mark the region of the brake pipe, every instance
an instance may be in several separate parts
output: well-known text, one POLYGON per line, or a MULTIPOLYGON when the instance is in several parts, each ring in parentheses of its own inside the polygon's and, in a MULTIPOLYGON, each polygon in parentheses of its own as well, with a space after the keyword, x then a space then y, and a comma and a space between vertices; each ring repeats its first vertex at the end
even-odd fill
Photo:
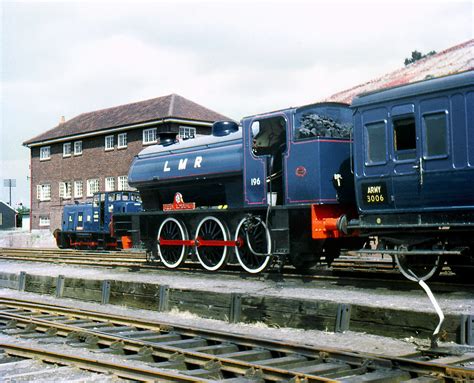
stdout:
POLYGON ((439 317, 439 321, 438 325, 433 333, 433 337, 437 336, 440 330, 441 326, 444 321, 445 318, 443 313, 437 301, 428 285, 422 280, 417 281, 419 284, 424 290, 428 296, 431 302, 435 309, 435 310, 439 317))
POLYGON ((423 289, 428 296, 439 318, 439 322, 432 335, 432 347, 438 346, 436 340, 440 330, 441 326, 444 321, 445 317, 434 295, 429 287, 422 279, 418 278, 412 270, 408 269, 408 270, 418 281, 418 283, 423 289))

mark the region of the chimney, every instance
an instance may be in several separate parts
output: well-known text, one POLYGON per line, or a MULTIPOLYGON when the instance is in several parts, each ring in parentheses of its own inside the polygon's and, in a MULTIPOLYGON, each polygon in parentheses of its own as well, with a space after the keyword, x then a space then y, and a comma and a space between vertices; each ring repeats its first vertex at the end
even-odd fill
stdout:
POLYGON ((65 123, 65 116, 61 116, 60 119, 59 124, 61 124, 65 123))

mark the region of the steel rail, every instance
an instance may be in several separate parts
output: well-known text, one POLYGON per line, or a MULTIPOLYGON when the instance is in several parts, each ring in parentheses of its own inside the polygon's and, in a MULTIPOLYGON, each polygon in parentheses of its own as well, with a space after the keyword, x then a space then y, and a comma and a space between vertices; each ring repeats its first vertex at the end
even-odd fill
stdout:
MULTIPOLYGON (((433 362, 419 361, 401 357, 391 357, 372 354, 363 354, 327 348, 323 349, 309 346, 268 340, 254 337, 250 338, 239 335, 223 333, 215 331, 181 327, 169 323, 146 321, 85 310, 77 310, 44 304, 32 304, 2 299, 0 305, 8 304, 14 307, 21 308, 21 307, 42 312, 48 311, 55 314, 69 315, 77 318, 84 317, 91 320, 106 321, 112 324, 125 325, 158 330, 178 332, 188 336, 203 337, 211 340, 234 343, 254 347, 262 347, 277 351, 302 355, 319 360, 338 359, 355 367, 378 368, 397 368, 417 374, 435 374, 446 378, 464 376, 474 379, 474 370, 440 364, 433 362)), ((198 363, 205 363, 202 353, 197 353, 179 349, 166 347, 157 351, 158 357, 163 352, 179 352, 190 358, 190 362, 198 363)), ((44 330, 56 324, 26 316, 2 313, 12 319, 20 320, 25 324, 34 322, 45 327, 44 330)), ((230 367, 232 372, 236 368, 262 368, 255 363, 243 365, 239 362, 237 367, 231 360, 214 356, 223 366, 230 367)), ((267 377, 274 377, 272 373, 280 373, 284 371, 272 371, 263 369, 267 377)), ((121 339, 132 347, 140 347, 139 344, 131 342, 127 339, 121 339)), ((109 336, 111 334, 103 334, 99 331, 95 331, 94 335, 109 336)), ((312 376, 304 376, 311 381, 316 378, 312 376)), ((108 338, 108 343, 113 342, 115 338, 108 338)), ((65 327, 70 332, 73 329, 65 327)), ((152 344, 154 348, 157 344, 152 344)))
POLYGON ((1 342, 0 349, 4 350, 6 354, 31 359, 35 358, 45 362, 78 367, 78 368, 99 373, 111 373, 121 378, 134 380, 144 382, 152 382, 156 380, 174 382, 195 382, 199 381, 208 382, 211 380, 194 378, 184 375, 151 368, 147 369, 134 367, 126 364, 122 364, 83 357, 66 353, 53 352, 42 348, 36 348, 1 342))
POLYGON ((219 364, 221 370, 244 376, 248 371, 257 370, 261 372, 264 379, 270 381, 276 381, 296 379, 304 380, 308 382, 335 382, 336 380, 308 374, 294 372, 276 367, 270 367, 258 364, 258 362, 249 362, 221 357, 218 355, 204 353, 196 351, 191 351, 178 347, 159 344, 141 340, 136 340, 91 329, 86 329, 69 325, 61 324, 46 320, 31 318, 27 318, 17 314, 0 313, 0 318, 15 320, 25 326, 34 324, 38 326, 34 331, 45 332, 52 328, 57 330, 57 336, 66 336, 72 333, 79 333, 83 335, 92 335, 97 337, 99 343, 106 347, 110 347, 117 342, 121 342, 123 348, 131 352, 139 353, 144 347, 150 347, 153 351, 153 355, 161 359, 169 360, 175 355, 183 355, 185 363, 199 366, 203 368, 210 363, 214 362, 219 364))

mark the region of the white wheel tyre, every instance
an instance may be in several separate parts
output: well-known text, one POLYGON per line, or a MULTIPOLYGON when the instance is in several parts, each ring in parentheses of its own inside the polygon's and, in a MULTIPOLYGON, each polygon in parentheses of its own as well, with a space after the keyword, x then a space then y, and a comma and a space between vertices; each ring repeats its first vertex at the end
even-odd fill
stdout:
MULTIPOLYGON (((222 267, 226 263, 228 251, 227 246, 196 246, 195 249, 196 255, 199 261, 204 268, 209 271, 215 271, 222 267)), ((195 240, 199 242, 199 239, 206 240, 217 240, 228 241, 229 238, 227 226, 217 218, 212 216, 207 216, 201 220, 197 227, 196 231, 195 240)))
POLYGON ((170 245, 160 246, 160 239, 173 240, 187 240, 189 237, 185 225, 177 219, 169 217, 163 221, 159 228, 157 237, 158 241, 157 246, 157 251, 161 261, 168 268, 177 268, 184 262, 187 254, 187 246, 183 245, 169 246, 170 245))
MULTIPOLYGON (((248 220, 244 217, 238 224, 235 234, 235 241, 241 240, 243 243, 242 247, 235 246, 235 253, 239 263, 244 270, 250 273, 255 274, 264 271, 269 263, 271 257, 270 255, 264 256, 258 256, 252 253, 252 252, 248 246, 247 240, 247 236, 243 228, 244 223, 248 220)), ((271 254, 271 237, 267 226, 262 220, 260 223, 249 236, 253 237, 253 245, 251 242, 252 250, 266 254, 271 254)))

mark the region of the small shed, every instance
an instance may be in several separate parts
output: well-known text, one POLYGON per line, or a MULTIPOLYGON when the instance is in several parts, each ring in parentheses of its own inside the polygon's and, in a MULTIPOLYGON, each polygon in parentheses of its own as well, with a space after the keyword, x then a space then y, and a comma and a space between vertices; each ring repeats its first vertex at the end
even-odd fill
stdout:
POLYGON ((16 227, 16 219, 17 213, 15 209, 14 209, 6 203, 2 201, 0 201, 0 230, 11 229, 16 227))

